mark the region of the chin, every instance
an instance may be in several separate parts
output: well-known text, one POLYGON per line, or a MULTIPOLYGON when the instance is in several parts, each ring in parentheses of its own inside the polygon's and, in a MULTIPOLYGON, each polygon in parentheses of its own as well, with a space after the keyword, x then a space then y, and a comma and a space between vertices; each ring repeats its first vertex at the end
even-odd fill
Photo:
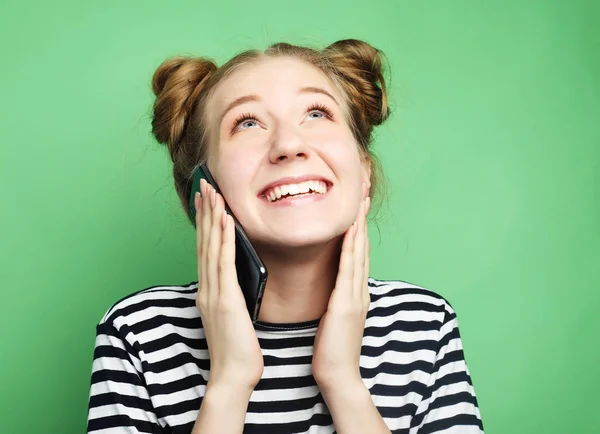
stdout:
POLYGON ((343 236, 347 228, 351 223, 346 226, 338 225, 326 224, 322 222, 314 225, 289 225, 284 227, 272 226, 269 230, 268 234, 258 237, 261 244, 269 245, 274 247, 283 248, 305 247, 318 245, 327 243, 338 237, 343 236))
POLYGON ((280 247, 306 247, 322 245, 329 243, 333 240, 344 236, 347 228, 346 226, 341 227, 325 227, 315 228, 317 227, 299 229, 293 230, 289 230, 281 234, 275 241, 280 247))

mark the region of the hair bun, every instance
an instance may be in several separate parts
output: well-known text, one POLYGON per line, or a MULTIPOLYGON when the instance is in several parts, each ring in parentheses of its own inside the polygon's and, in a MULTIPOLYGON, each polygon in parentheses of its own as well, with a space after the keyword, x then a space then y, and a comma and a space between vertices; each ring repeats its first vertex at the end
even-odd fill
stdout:
POLYGON ((364 131, 370 131, 372 127, 382 124, 389 116, 389 110, 387 102, 386 87, 383 71, 382 52, 364 41, 353 39, 344 39, 332 44, 325 49, 338 74, 348 86, 353 101, 361 101, 360 107, 361 113, 357 115, 357 120, 361 121, 359 127, 364 131))
POLYGON ((194 108, 197 99, 207 79, 217 68, 214 62, 210 59, 195 57, 176 57, 164 61, 156 70, 152 79, 152 89, 156 97, 153 110, 152 132, 158 142, 168 146, 172 159, 186 130, 187 125, 194 108))

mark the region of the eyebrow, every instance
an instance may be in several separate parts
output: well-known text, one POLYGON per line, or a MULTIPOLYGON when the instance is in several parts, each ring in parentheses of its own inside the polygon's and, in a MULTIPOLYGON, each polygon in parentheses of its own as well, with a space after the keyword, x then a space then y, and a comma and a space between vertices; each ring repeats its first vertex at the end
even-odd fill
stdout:
MULTIPOLYGON (((253 101, 261 101, 262 99, 257 95, 248 95, 237 98, 229 104, 227 106, 220 117, 219 125, 223 120, 223 119, 229 111, 238 106, 245 103, 253 101)), ((326 90, 319 87, 311 86, 307 86, 299 89, 298 94, 309 93, 317 93, 325 95, 332 99, 338 106, 339 104, 335 97, 331 93, 326 90)))

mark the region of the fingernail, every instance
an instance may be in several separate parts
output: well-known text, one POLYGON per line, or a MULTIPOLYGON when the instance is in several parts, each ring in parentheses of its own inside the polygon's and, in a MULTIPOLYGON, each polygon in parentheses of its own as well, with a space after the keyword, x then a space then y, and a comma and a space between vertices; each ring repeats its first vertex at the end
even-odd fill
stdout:
POLYGON ((211 207, 214 208, 215 208, 216 204, 216 192, 213 188, 213 190, 211 190, 210 201, 211 199, 211 207))
POLYGON ((195 193, 194 202, 196 210, 198 210, 200 206, 200 196, 201 198, 200 192, 197 192, 195 193))
POLYGON ((202 177, 200 180, 200 189, 201 195, 205 196, 205 188, 206 182, 202 177))
POLYGON ((358 230, 358 226, 357 222, 354 222, 353 225, 353 236, 355 236, 356 235, 358 230))

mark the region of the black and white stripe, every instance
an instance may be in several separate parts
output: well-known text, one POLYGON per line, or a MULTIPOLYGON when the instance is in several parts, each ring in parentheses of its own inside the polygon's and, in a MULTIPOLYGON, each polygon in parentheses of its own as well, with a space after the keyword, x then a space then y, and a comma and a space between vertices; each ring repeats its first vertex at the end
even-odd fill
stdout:
MULTIPOLYGON (((112 306, 98 324, 91 382, 87 433, 190 433, 198 414, 210 368, 207 346, 195 298, 197 282, 182 286, 156 286, 129 295, 112 306)), ((387 425, 394 434, 456 433, 467 434, 483 432, 479 409, 464 356, 455 313, 447 301, 432 291, 401 281, 385 281, 369 278, 371 305, 366 321, 360 364, 362 378, 387 425)), ((265 365, 263 376, 252 394, 247 411, 244 433, 334 433, 332 419, 311 373, 312 349, 318 321, 292 325, 256 324, 256 332, 264 355, 265 365)))

